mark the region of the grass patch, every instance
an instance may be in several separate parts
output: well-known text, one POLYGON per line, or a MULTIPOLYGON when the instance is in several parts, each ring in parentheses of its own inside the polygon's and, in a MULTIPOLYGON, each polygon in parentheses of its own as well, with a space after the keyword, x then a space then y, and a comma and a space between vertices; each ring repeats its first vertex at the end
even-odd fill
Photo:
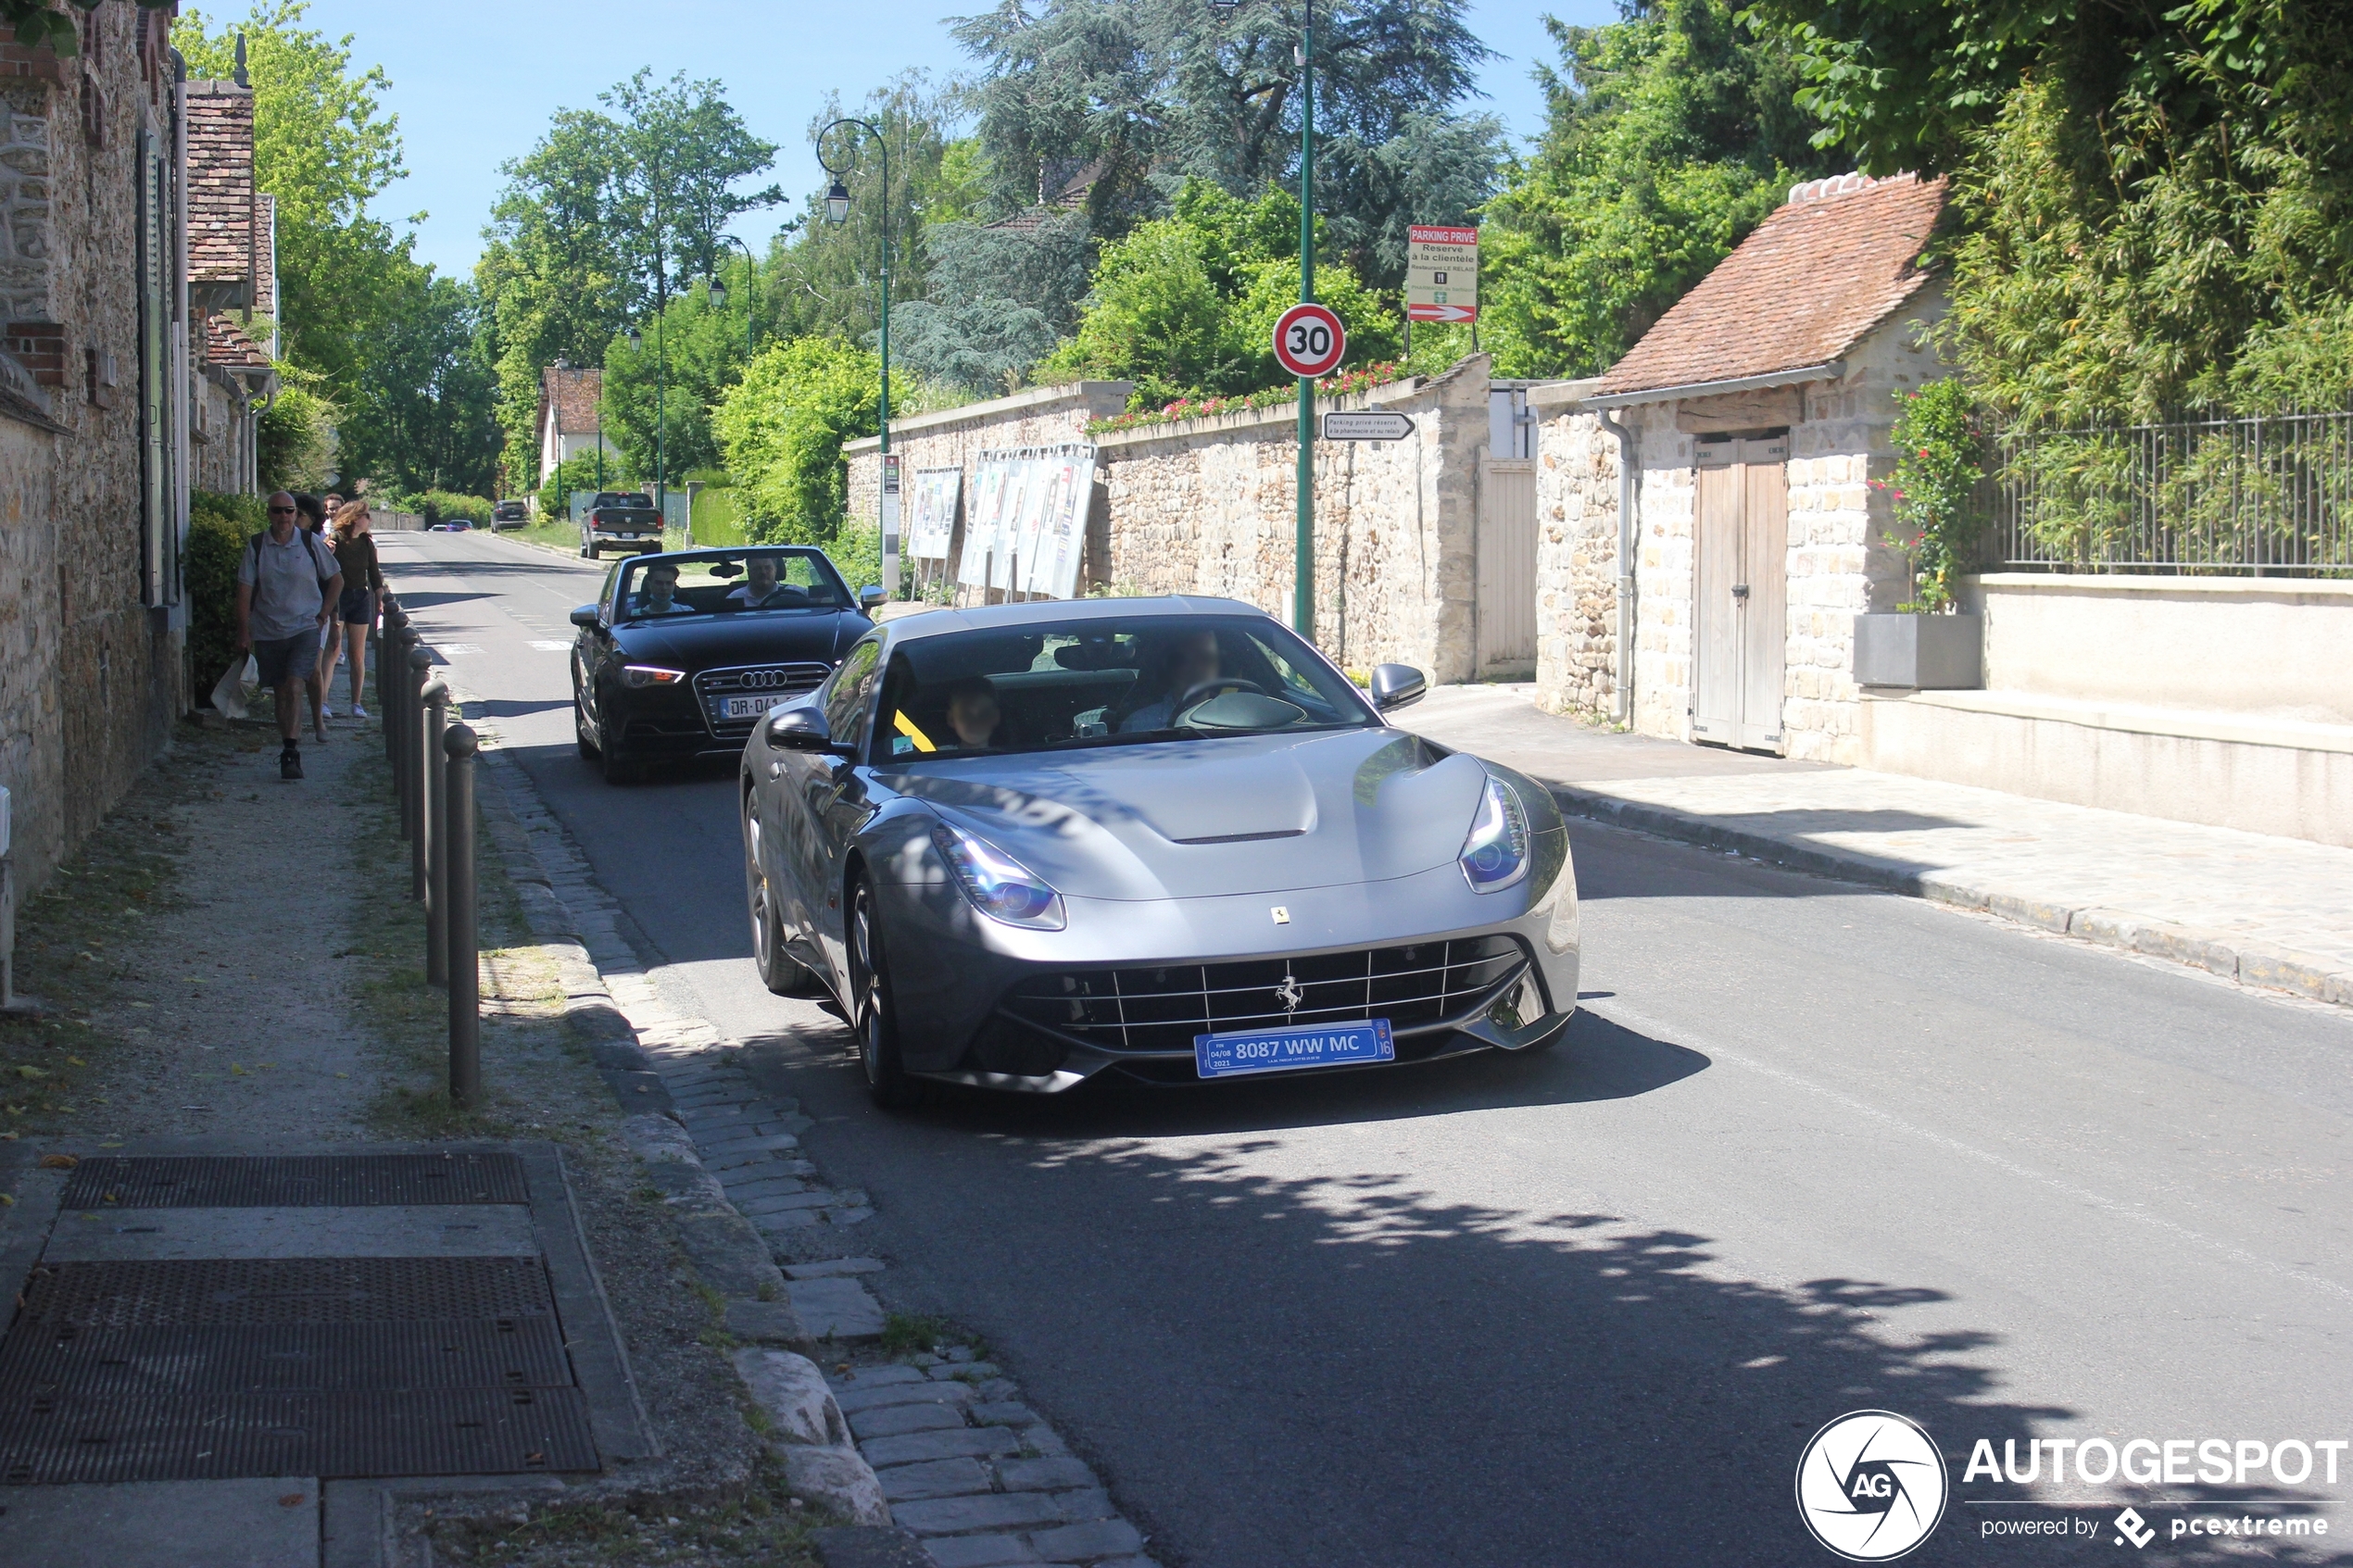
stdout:
POLYGON ((950 1347, 968 1346, 980 1355, 986 1348, 979 1337, 955 1325, 950 1320, 937 1315, 887 1313, 879 1344, 885 1354, 944 1353, 950 1347))
POLYGON ((432 1519, 427 1527, 437 1555, 458 1562, 493 1562, 522 1568, 568 1568, 577 1564, 630 1564, 685 1560, 760 1564, 761 1568, 818 1568, 808 1531, 830 1521, 824 1513, 795 1502, 786 1492, 782 1465, 764 1458, 749 1483, 695 1500, 675 1497, 528 1509, 519 1506, 478 1516, 432 1519))

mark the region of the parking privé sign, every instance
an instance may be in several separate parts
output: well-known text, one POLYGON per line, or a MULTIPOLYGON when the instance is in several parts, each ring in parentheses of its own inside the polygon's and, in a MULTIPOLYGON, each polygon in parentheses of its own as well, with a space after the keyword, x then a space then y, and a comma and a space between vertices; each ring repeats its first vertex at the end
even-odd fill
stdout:
POLYGON ((1407 316, 1412 320, 1454 322, 1476 320, 1478 312, 1478 232, 1477 227, 1410 226, 1406 278, 1407 316))

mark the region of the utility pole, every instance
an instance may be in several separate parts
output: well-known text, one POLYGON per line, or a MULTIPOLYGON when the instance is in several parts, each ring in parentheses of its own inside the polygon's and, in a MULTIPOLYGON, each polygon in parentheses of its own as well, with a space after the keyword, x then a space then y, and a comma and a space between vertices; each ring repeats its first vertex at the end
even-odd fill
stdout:
MULTIPOLYGON (((1297 513, 1295 552, 1294 631, 1312 642, 1315 634, 1314 458, 1314 379, 1301 376, 1298 381, 1297 513)), ((1313 16, 1312 0, 1306 2, 1299 56, 1302 98, 1301 154, 1300 301, 1315 302, 1315 254, 1313 191, 1314 144, 1313 16)))

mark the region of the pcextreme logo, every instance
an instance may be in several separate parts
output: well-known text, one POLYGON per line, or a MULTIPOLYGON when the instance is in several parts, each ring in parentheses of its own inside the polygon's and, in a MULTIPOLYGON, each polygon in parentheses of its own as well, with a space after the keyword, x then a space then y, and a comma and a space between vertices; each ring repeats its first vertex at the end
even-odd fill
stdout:
POLYGON ((1888 1411, 1864 1410, 1840 1416, 1818 1431, 1803 1450, 1796 1473, 1796 1499, 1802 1521, 1821 1545, 1839 1557, 1857 1562, 1881 1562, 1904 1556, 1934 1531, 1945 1510, 1950 1487, 1945 1464, 1933 1440, 1917 1423, 1888 1411))

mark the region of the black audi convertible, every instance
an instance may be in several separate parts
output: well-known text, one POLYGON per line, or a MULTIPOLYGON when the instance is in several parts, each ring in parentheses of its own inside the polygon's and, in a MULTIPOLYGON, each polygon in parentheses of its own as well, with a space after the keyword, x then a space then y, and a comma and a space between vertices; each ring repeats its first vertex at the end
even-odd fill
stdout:
POLYGON ((876 587, 853 596, 822 550, 798 546, 752 546, 634 556, 610 570, 598 602, 575 608, 573 671, 576 735, 583 759, 598 761, 609 783, 629 782, 657 760, 738 755, 756 722, 774 705, 823 684, 849 646, 873 627, 867 613, 883 596, 876 587))

